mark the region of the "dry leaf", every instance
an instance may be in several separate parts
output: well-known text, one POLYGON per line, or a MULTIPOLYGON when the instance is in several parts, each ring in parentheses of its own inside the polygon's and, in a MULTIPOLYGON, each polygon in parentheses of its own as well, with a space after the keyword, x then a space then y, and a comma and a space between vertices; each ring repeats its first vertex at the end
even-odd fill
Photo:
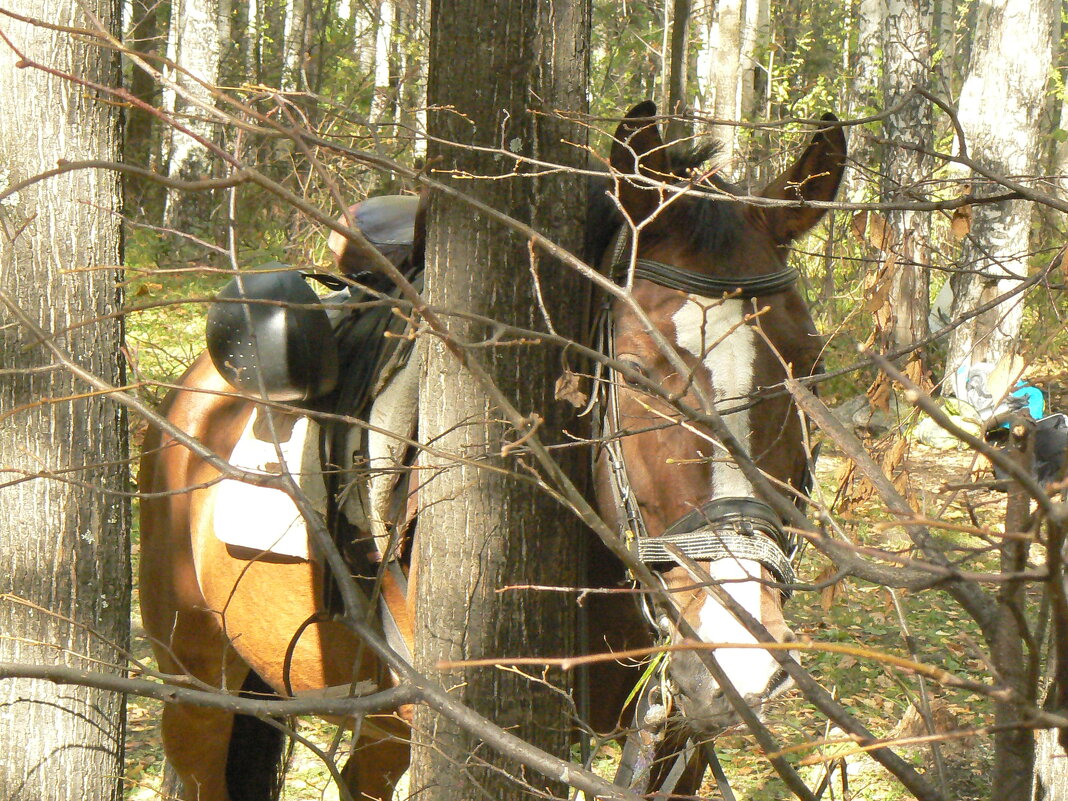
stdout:
MULTIPOLYGON (((829 612, 833 605, 838 592, 840 582, 836 582, 823 588, 820 592, 820 603, 824 612, 829 612)), ((816 583, 822 583, 828 581, 837 572, 833 567, 829 566, 823 569, 816 579, 816 583)))
POLYGON ((888 412, 890 408, 891 386, 890 380, 884 374, 879 374, 867 392, 872 408, 888 412))
POLYGON ((872 247, 879 250, 886 250, 890 240, 890 234, 884 217, 876 212, 862 211, 853 216, 852 229, 855 236, 872 247))
POLYGON ((963 240, 971 230, 973 213, 971 205, 966 205, 954 210, 951 218, 950 229, 953 237, 958 241, 963 240))
POLYGON ((163 289, 162 284, 146 282, 138 287, 134 294, 136 296, 143 296, 163 289))
POLYGON ((565 369, 563 373, 557 380, 555 384, 555 398, 569 403, 576 408, 581 408, 587 403, 588 397, 581 389, 581 377, 569 369, 565 369))

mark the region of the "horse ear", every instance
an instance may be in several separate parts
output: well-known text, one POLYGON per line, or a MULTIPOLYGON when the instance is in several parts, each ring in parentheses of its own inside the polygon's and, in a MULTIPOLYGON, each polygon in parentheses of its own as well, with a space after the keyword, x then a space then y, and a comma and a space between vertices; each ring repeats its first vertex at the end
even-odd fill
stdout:
POLYGON ((641 183, 636 183, 627 177, 636 174, 657 181, 669 180, 669 162, 664 144, 655 121, 656 105, 653 101, 646 101, 633 107, 619 125, 615 133, 610 158, 612 170, 619 174, 619 200, 635 225, 653 213, 661 201, 661 193, 654 187, 641 183))
MULTIPOLYGON (((847 149, 845 136, 841 126, 832 124, 818 131, 805 151, 795 163, 761 191, 761 197, 799 201, 832 201, 836 194, 845 169, 847 149)), ((791 207, 770 207, 762 209, 771 234, 782 244, 789 243, 816 225, 827 209, 795 206, 791 207)), ((839 118, 827 112, 821 119, 826 123, 837 123, 839 118)))

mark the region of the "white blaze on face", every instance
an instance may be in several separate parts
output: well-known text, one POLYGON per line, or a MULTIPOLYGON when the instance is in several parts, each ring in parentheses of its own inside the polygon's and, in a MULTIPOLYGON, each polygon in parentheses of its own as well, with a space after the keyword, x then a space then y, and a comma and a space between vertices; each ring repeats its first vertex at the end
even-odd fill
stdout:
MULTIPOLYGON (((711 375, 714 404, 718 410, 738 403, 753 391, 757 334, 744 320, 746 301, 735 299, 720 301, 691 295, 673 317, 677 346, 699 359, 711 375)), ((763 695, 779 664, 764 649, 719 649, 715 656, 737 690, 743 695, 763 695)), ((754 618, 761 620, 761 599, 763 588, 760 582, 761 566, 753 560, 722 559, 710 563, 710 573, 714 579, 724 580, 723 588, 754 618)), ((756 643, 755 639, 729 611, 709 597, 701 606, 697 632, 702 640, 714 642, 756 643)), ((754 493, 752 485, 722 447, 716 446, 708 497, 752 497, 754 493)), ((725 425, 747 451, 751 434, 749 410, 742 410, 723 417, 725 425)))
MULTIPOLYGON (((718 411, 724 399, 732 406, 749 395, 754 388, 753 368, 757 344, 757 333, 748 325, 742 323, 746 310, 745 301, 738 299, 718 301, 689 294, 683 306, 673 316, 678 346, 702 361, 713 378, 713 401, 718 411)), ((711 497, 749 497, 754 494, 752 486, 724 449, 717 447, 713 457, 711 497)), ((750 435, 749 410, 743 410, 723 417, 724 423, 743 446, 747 448, 750 435)))
MULTIPOLYGON (((749 695, 762 695, 778 668, 778 664, 767 650, 756 648, 734 649, 724 648, 715 651, 716 658, 733 685, 743 697, 749 695)), ((762 584, 752 578, 761 578, 761 566, 753 560, 722 559, 711 563, 709 571, 713 578, 724 582, 721 586, 755 618, 760 620, 762 584)), ((755 644, 755 639, 729 611, 713 600, 707 598, 701 607, 697 633, 704 642, 755 644)))

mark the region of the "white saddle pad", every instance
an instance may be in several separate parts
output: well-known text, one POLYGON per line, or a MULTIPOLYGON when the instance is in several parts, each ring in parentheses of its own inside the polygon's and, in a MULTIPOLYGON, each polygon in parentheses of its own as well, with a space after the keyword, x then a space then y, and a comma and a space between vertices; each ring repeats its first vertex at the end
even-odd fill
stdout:
MULTIPOLYGON (((342 511, 355 528, 371 532, 383 553, 389 551, 392 497, 404 466, 404 457, 416 427, 419 366, 418 359, 410 359, 392 374, 377 394, 370 415, 364 480, 355 482, 343 492, 342 511)), ((215 535, 225 543, 264 552, 309 559, 311 551, 306 525, 292 499, 283 491, 226 478, 217 489, 213 516, 215 535)), ((325 514, 327 493, 319 462, 319 426, 303 415, 287 428, 294 418, 276 413, 277 445, 267 433, 271 429, 261 417, 266 411, 258 408, 253 414, 230 457, 231 465, 266 475, 282 475, 282 460, 315 509, 325 514)), ((356 425, 348 436, 348 454, 362 453, 363 430, 356 425)))
MULTIPOLYGON (((228 544, 266 552, 308 559, 310 554, 307 528, 295 504, 285 492, 272 488, 262 487, 232 479, 225 479, 218 486, 214 511, 214 530, 217 537, 228 544)), ((256 409, 230 457, 231 464, 243 469, 267 475, 282 475, 282 462, 317 509, 325 508, 326 489, 319 469, 317 456, 318 426, 306 417, 299 417, 287 433, 281 423, 282 416, 278 415, 279 443, 258 438, 254 430, 269 430, 265 420, 260 420, 262 409, 256 409)))

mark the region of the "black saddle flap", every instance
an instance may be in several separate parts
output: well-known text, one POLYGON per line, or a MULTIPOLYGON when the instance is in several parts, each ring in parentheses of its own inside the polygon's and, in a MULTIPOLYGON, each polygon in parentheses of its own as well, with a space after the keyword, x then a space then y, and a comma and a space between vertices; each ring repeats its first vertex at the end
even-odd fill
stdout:
POLYGON ((243 274, 234 278, 219 294, 207 313, 206 336, 208 351, 217 370, 236 388, 252 394, 266 393, 268 398, 278 401, 304 401, 324 395, 335 387, 338 375, 338 347, 329 319, 316 294, 307 284, 299 271, 283 269, 284 265, 274 263, 264 266, 269 271, 243 274), (248 299, 252 303, 234 302, 248 299))

